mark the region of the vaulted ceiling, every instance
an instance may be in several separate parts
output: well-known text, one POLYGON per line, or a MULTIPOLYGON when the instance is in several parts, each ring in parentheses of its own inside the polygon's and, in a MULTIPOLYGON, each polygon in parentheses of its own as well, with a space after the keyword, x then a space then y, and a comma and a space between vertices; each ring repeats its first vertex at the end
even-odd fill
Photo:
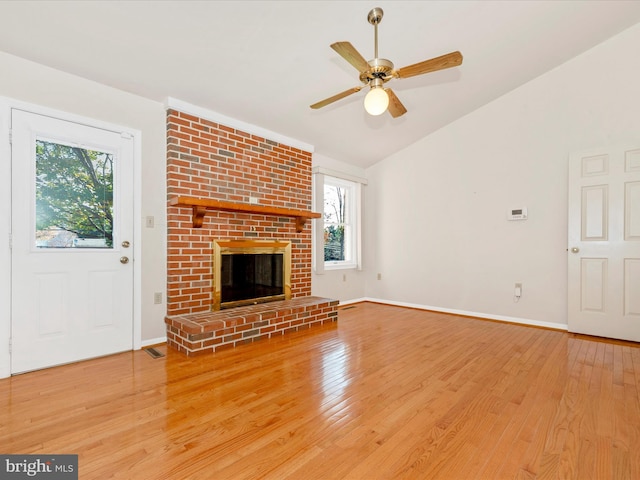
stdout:
POLYGON ((0 1, 0 50, 5 52, 160 102, 169 96, 313 145, 317 153, 365 168, 589 49, 640 21, 640 1, 621 1, 345 1, 52 1, 0 1), (411 78, 393 80, 392 87, 409 112, 401 117, 369 116, 361 106, 366 89, 319 110, 309 109, 311 104, 360 84, 357 71, 328 46, 337 41, 349 41, 367 60, 374 57, 374 31, 366 16, 373 7, 382 7, 385 15, 379 27, 379 56, 401 67, 457 50, 465 56, 462 66, 411 78))

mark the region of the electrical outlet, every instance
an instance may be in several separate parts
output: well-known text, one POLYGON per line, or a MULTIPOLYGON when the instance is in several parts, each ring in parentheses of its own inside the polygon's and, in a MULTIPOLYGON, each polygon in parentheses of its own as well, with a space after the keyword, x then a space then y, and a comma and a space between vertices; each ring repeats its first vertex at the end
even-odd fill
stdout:
POLYGON ((162 292, 155 292, 154 295, 154 304, 162 304, 162 292))
POLYGON ((154 228, 154 216, 147 216, 145 220, 145 224, 147 228, 154 228))

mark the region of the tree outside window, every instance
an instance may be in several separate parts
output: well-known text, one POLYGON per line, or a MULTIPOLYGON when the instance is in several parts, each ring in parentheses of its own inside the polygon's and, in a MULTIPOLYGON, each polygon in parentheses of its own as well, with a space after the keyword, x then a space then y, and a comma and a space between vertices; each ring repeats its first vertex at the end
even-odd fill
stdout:
POLYGON ((354 188, 352 182, 325 176, 324 189, 324 262, 349 263, 353 261, 353 253, 352 248, 354 243, 352 239, 353 231, 352 223, 353 219, 354 188))
POLYGON ((75 247, 111 248, 113 243, 113 154, 50 142, 38 140, 36 144, 36 244, 40 247, 58 248, 75 247))

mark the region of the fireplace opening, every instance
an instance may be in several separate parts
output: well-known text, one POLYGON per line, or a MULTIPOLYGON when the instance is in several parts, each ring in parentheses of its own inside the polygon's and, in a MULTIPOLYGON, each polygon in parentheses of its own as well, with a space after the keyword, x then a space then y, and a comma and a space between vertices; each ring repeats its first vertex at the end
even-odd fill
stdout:
POLYGON ((290 242, 270 241, 214 241, 213 275, 214 279, 214 299, 213 310, 260 303, 291 298, 291 249, 290 242))
POLYGON ((284 300, 283 267, 283 254, 226 254, 222 256, 221 273, 221 304, 233 302, 257 299, 264 297, 279 297, 284 300))

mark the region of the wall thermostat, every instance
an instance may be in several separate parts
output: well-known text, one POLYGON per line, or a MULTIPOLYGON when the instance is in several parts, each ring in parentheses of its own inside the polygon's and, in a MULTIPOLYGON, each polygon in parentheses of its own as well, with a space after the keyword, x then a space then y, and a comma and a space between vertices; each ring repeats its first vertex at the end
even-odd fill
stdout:
POLYGON ((507 219, 511 221, 512 220, 526 220, 528 216, 527 208, 525 207, 521 207, 517 208, 509 209, 508 212, 507 219))

